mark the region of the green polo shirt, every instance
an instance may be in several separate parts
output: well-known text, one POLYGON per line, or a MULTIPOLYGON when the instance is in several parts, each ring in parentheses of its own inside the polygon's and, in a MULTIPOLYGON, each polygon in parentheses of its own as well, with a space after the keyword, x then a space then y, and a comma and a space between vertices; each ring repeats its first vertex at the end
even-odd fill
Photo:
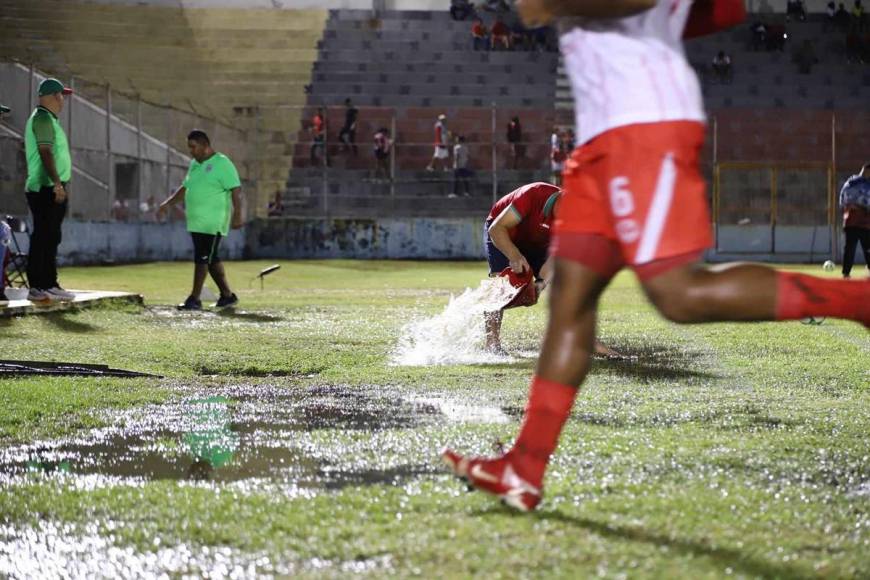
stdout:
POLYGON ((201 163, 191 159, 190 167, 183 183, 185 190, 185 206, 188 231, 198 233, 227 235, 229 228, 232 211, 231 191, 240 186, 240 179, 236 168, 228 157, 220 153, 216 153, 201 163))
POLYGON ((72 167, 70 152, 66 135, 55 114, 45 107, 39 106, 34 111, 29 118, 25 127, 25 149, 28 172, 26 183, 26 191, 36 192, 45 187, 54 186, 53 181, 46 171, 39 153, 39 145, 48 145, 52 146, 52 152, 57 173, 62 182, 66 183, 71 179, 72 167))

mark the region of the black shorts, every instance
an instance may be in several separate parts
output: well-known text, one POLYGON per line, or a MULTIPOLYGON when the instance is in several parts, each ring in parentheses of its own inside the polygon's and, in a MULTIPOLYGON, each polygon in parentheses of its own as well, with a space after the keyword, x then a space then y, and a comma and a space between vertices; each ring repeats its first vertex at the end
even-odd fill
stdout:
POLYGON ((212 264, 219 263, 220 259, 218 253, 220 242, 223 237, 219 234, 206 234, 195 232, 191 232, 194 249, 194 262, 197 264, 212 264))
MULTIPOLYGON (((498 274, 510 265, 508 258, 498 249, 492 241, 489 235, 489 227, 491 224, 491 220, 486 220, 484 227, 484 247, 491 275, 498 274)), ((532 269, 535 279, 540 279, 540 271, 548 258, 548 250, 532 251, 527 252, 520 248, 521 251, 532 269)))

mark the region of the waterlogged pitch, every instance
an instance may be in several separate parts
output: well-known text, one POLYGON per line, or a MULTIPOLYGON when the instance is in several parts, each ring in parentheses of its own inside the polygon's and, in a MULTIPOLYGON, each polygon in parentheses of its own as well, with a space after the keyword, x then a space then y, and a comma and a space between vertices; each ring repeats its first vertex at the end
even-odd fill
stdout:
MULTIPOLYGON (((674 326, 660 319, 646 304, 632 275, 621 274, 605 295, 599 320, 601 341, 627 356, 625 360, 597 360, 575 407, 549 473, 540 510, 532 515, 517 515, 447 476, 438 464, 438 451, 445 443, 462 452, 491 454, 497 441, 509 442, 516 432, 546 315, 545 304, 506 312, 503 338, 510 357, 480 358, 472 343, 479 335, 473 315, 465 288, 477 289, 487 269, 481 263, 287 262, 264 285, 248 283, 268 263, 229 263, 227 273, 242 302, 234 312, 177 313, 171 306, 187 295, 189 264, 67 269, 61 273, 66 287, 138 291, 146 295, 146 309, 118 306, 0 321, 1 358, 94 363, 164 375, 164 379, 6 378, 0 381, 0 577, 199 575, 424 576, 699 578, 734 577, 870 577, 870 337, 859 325, 828 319, 817 325, 799 324, 674 326), (429 331, 440 352, 427 361, 419 341, 429 331), (465 354, 451 360, 443 335, 465 354)), ((805 271, 833 276, 817 266, 805 271)))

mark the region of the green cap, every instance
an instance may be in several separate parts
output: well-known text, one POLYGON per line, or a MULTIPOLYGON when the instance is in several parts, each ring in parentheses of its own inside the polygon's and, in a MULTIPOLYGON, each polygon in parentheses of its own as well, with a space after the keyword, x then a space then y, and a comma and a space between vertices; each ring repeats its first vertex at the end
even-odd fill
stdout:
POLYGON ((8 107, 4 105, 0 104, 0 114, 4 113, 8 113, 12 110, 8 107))
POLYGON ((62 82, 55 78, 47 78, 40 83, 38 90, 38 95, 43 96, 52 95, 58 93, 62 93, 66 95, 73 93, 72 89, 64 86, 62 82))

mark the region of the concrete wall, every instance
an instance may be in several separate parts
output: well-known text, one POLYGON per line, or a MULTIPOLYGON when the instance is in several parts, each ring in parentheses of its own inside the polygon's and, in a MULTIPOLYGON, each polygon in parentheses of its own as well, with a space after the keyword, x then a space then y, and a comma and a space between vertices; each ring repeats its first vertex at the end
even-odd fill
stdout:
POLYGON ((308 258, 411 259, 482 259, 482 220, 477 218, 400 218, 372 220, 360 219, 301 219, 288 218, 275 220, 258 220, 246 226, 249 244, 254 250, 253 254, 260 258, 308 258))
MULTIPOLYGON (((481 260, 485 258, 482 247, 482 221, 475 218, 304 219, 298 218, 255 220, 240 230, 232 231, 222 243, 221 256, 226 259, 396 259, 481 260)), ((60 265, 75 265, 161 261, 189 261, 193 245, 182 221, 170 224, 89 222, 69 219, 64 222, 62 243, 59 249, 60 265)), ((753 231, 748 227, 720 228, 718 250, 709 251, 706 258, 714 262, 741 260, 800 263, 820 263, 830 258, 830 229, 819 226, 814 240, 810 228, 782 227, 777 230, 777 253, 771 253, 770 229, 764 228, 753 231)), ((856 256, 856 264, 863 264, 860 250, 856 256)), ((26 252, 26 239, 18 238, 26 252)))
MULTIPOLYGON (((62 242, 59 248, 58 261, 61 265, 79 265, 184 260, 192 260, 192 241, 182 221, 168 224, 92 222, 67 219, 63 223, 62 242)), ((221 257, 227 259, 240 259, 248 257, 245 245, 246 238, 244 229, 231 231, 221 245, 221 257)), ((19 240, 25 253, 29 245, 23 235, 19 240)))

